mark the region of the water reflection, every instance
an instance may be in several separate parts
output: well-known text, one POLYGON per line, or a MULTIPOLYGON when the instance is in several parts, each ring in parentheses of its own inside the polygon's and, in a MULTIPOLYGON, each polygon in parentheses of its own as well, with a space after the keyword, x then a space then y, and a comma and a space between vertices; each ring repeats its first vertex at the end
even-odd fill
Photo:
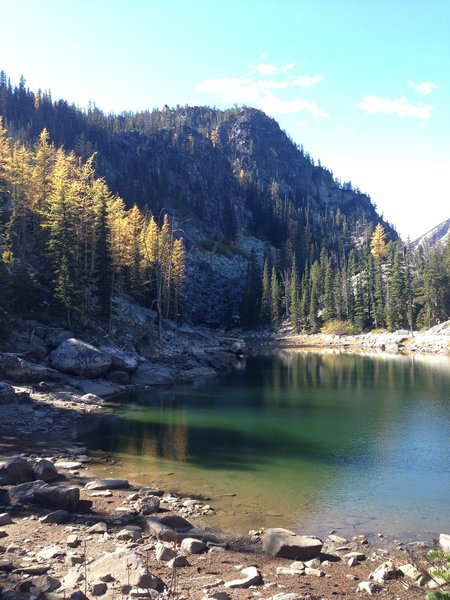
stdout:
POLYGON ((330 352, 322 353, 285 350, 248 360, 245 370, 236 370, 225 376, 200 383, 133 395, 130 402, 116 408, 118 413, 94 420, 81 436, 91 449, 113 453, 121 457, 125 469, 140 470, 155 476, 169 470, 176 474, 171 486, 186 491, 204 491, 215 497, 231 491, 236 493, 240 508, 231 507, 258 520, 253 526, 270 524, 265 512, 276 511, 285 515, 285 525, 346 520, 349 514, 359 514, 358 519, 374 521, 382 530, 383 520, 392 520, 401 531, 416 531, 423 512, 427 528, 440 522, 448 510, 443 504, 450 495, 450 483, 448 478, 450 439, 450 360, 425 361, 417 357, 363 356, 330 352))

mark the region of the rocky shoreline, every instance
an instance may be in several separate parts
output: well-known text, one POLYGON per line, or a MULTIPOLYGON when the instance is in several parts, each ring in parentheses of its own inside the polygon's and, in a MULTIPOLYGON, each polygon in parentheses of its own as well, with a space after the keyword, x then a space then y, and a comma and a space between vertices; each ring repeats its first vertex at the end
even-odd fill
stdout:
POLYGON ((450 321, 447 321, 424 332, 401 330, 394 332, 372 332, 354 335, 300 334, 296 335, 288 331, 283 331, 270 338, 257 335, 251 337, 249 341, 255 346, 262 344, 280 348, 316 348, 333 349, 352 352, 379 352, 413 354, 430 354, 450 357, 450 321))
MULTIPOLYGON (((276 600, 330 600, 336 597, 356 598, 371 595, 392 599, 423 598, 426 589, 436 589, 442 583, 433 576, 425 556, 427 544, 371 544, 362 534, 349 540, 332 533, 323 541, 313 536, 301 536, 283 529, 250 532, 248 540, 228 537, 204 526, 203 519, 214 508, 195 497, 183 498, 156 488, 134 487, 126 480, 98 480, 87 475, 90 460, 82 447, 72 444, 63 451, 45 453, 45 457, 31 453, 10 458, 0 464, 0 587, 2 600, 84 598, 162 598, 230 600, 255 597, 276 600)), ((441 535, 441 547, 450 548, 450 535, 441 535)))

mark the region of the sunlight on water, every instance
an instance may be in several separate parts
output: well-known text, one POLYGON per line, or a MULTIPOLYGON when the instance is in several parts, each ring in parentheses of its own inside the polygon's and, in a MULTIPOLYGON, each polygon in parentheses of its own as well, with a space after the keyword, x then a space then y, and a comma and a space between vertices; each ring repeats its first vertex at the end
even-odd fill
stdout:
POLYGON ((282 526, 321 533, 334 529, 348 533, 360 531, 405 535, 415 533, 428 536, 449 529, 450 465, 450 359, 378 355, 370 356, 292 351, 279 352, 248 360, 245 368, 214 379, 164 390, 141 392, 119 406, 114 414, 94 418, 80 436, 92 451, 111 453, 121 461, 116 470, 138 484, 155 483, 169 490, 205 496, 219 513, 207 523, 244 532, 262 526, 282 526))

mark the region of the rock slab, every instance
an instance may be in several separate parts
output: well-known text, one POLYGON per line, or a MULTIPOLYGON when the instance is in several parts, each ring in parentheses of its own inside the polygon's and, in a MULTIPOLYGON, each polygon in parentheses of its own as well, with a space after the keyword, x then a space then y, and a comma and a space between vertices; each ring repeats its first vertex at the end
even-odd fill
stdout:
POLYGON ((272 556, 281 557, 302 561, 311 560, 319 555, 323 545, 322 540, 314 536, 300 536, 289 530, 281 528, 272 528, 266 530, 262 538, 263 551, 272 556))

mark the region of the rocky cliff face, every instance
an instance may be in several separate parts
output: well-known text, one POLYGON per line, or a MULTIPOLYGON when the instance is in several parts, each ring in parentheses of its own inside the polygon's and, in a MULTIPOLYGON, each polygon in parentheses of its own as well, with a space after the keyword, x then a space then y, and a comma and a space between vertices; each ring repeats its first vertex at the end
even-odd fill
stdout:
POLYGON ((450 220, 449 218, 418 238, 413 242, 413 246, 417 248, 420 245, 428 247, 432 247, 439 242, 443 245, 447 242, 450 235, 450 220))

